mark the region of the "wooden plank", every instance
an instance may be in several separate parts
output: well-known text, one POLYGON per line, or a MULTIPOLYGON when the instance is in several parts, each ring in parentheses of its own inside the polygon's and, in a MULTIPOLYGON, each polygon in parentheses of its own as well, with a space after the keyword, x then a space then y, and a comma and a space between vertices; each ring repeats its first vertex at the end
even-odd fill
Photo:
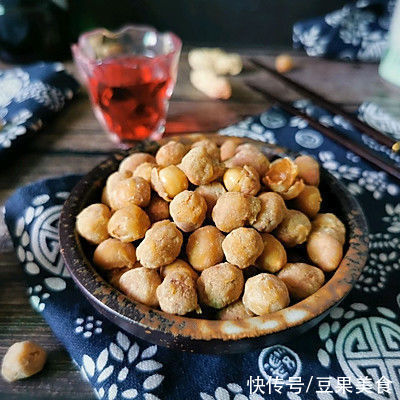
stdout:
MULTIPOLYGON (((367 97, 373 95, 382 90, 382 80, 377 73, 378 65, 371 63, 362 64, 353 62, 344 62, 304 56, 294 52, 287 52, 293 55, 296 67, 289 75, 316 90, 335 101, 340 103, 359 104, 367 97)), ((261 96, 243 87, 242 82, 244 78, 251 78, 267 80, 269 90, 277 90, 281 96, 288 95, 287 99, 294 99, 298 96, 271 77, 259 71, 246 60, 250 57, 257 56, 273 65, 277 52, 269 53, 261 49, 255 49, 242 52, 245 68, 239 76, 229 78, 234 87, 232 100, 244 102, 264 102, 261 96)), ((209 101, 207 97, 192 86, 189 80, 190 69, 187 59, 186 51, 181 57, 179 65, 179 73, 172 101, 186 100, 191 101, 209 101)), ((75 74, 75 68, 70 64, 69 69, 75 74)))
MULTIPOLYGON (((333 101, 343 104, 360 104, 369 97, 373 96, 382 91, 383 82, 377 73, 379 65, 370 63, 364 64, 345 62, 308 57, 296 57, 295 62, 296 68, 287 74, 293 79, 297 80, 307 86, 333 101)), ((258 72, 251 77, 255 80, 262 79, 264 83, 268 81, 268 90, 277 90, 277 94, 287 100, 292 100, 298 97, 293 92, 264 72, 258 72)), ((272 66, 274 57, 269 56, 260 57, 272 66)))
MULTIPOLYGON (((107 152, 115 150, 118 146, 111 141, 100 125, 94 118, 90 108, 88 99, 81 97, 68 108, 60 117, 55 120, 45 129, 35 134, 35 138, 28 143, 26 151, 32 152, 107 152)), ((217 102, 208 100, 195 103, 188 101, 175 101, 171 103, 166 130, 166 134, 214 131, 239 121, 247 116, 259 113, 266 109, 267 105, 265 101, 261 103, 251 103, 244 105, 238 102, 217 102)))
POLYGON ((40 179, 69 174, 81 174, 87 172, 105 158, 105 155, 87 154, 83 155, 75 154, 60 155, 56 153, 28 153, 23 157, 10 162, 8 173, 0 176, 0 190, 14 190, 19 187, 40 179))

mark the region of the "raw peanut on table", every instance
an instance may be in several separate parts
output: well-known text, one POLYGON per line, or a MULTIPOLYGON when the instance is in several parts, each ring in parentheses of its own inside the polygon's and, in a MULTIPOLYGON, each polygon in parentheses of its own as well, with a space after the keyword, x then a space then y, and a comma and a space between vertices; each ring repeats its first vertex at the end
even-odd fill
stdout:
POLYGON ((286 54, 281 54, 276 57, 275 62, 275 69, 280 73, 285 73, 291 71, 294 67, 294 61, 292 57, 290 55, 286 54))
POLYGON ((11 382, 29 377, 39 372, 43 369, 47 356, 46 351, 39 345, 31 341, 25 341, 21 342, 18 342, 9 347, 2 361, 2 376, 6 381, 11 382))
POLYGON ((215 75, 212 71, 206 70, 192 70, 190 73, 190 81, 195 88, 203 93, 207 96, 213 99, 223 99, 225 100, 230 98, 232 94, 232 90, 231 85, 229 81, 226 77, 220 76, 215 75))

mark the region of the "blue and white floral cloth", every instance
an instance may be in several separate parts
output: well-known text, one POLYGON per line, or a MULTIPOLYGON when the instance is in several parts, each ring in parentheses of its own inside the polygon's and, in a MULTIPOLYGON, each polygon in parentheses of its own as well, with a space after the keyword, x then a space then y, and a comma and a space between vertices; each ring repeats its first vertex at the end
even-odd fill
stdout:
MULTIPOLYGON (((244 354, 230 355, 199 355, 169 350, 146 343, 124 332, 106 320, 93 309, 76 287, 70 277, 59 252, 57 224, 62 204, 80 177, 72 176, 38 182, 18 190, 6 204, 5 218, 19 259, 26 274, 29 298, 32 305, 46 320, 55 334, 65 346, 85 379, 91 383, 98 398, 104 399, 187 400, 259 400, 266 399, 311 400, 372 399, 377 400, 400 399, 400 231, 400 184, 311 128, 306 121, 289 115, 278 108, 273 108, 266 112, 223 130, 222 134, 248 137, 272 143, 278 143, 296 151, 312 154, 327 169, 340 179, 357 198, 366 212, 370 228, 370 257, 361 277, 348 297, 319 325, 299 339, 244 354)), ((364 145, 368 145, 382 153, 382 148, 358 133, 341 117, 332 115, 304 100, 295 104, 325 123, 334 126, 364 145)), ((392 162, 399 162, 398 155, 392 162)))
POLYGON ((63 64, 59 63, 46 63, 42 62, 24 67, 0 70, 0 156, 7 150, 15 147, 30 134, 34 133, 43 127, 55 113, 59 112, 65 105, 78 92, 79 84, 71 75, 65 71, 63 64))
POLYGON ((304 49, 309 56, 323 56, 340 59, 366 61, 379 61, 387 48, 388 34, 391 16, 394 8, 395 0, 359 0, 324 16, 298 22, 293 26, 293 44, 295 48, 304 49))
POLYGON ((400 141, 400 111, 397 102, 393 102, 390 104, 381 104, 376 101, 365 101, 360 106, 358 112, 358 117, 371 126, 393 138, 398 141, 400 141))

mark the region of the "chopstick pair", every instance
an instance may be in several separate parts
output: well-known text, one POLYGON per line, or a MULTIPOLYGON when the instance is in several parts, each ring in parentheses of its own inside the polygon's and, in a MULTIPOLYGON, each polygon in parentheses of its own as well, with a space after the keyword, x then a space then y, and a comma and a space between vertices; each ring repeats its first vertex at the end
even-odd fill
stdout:
MULTIPOLYGON (((279 104, 282 109, 291 114, 307 120, 310 126, 319 131, 332 140, 340 144, 394 177, 400 180, 400 169, 394 165, 389 164, 383 159, 365 147, 360 146, 360 144, 346 137, 334 128, 325 126, 312 117, 271 93, 267 89, 257 86, 253 83, 246 81, 247 86, 260 93, 269 101, 279 104)), ((341 115, 349 121, 354 126, 374 139, 378 142, 392 148, 396 146, 396 141, 384 135, 333 103, 307 88, 303 86, 255 59, 250 59, 254 64, 266 71, 291 87, 301 94, 304 95, 332 113, 341 115)))

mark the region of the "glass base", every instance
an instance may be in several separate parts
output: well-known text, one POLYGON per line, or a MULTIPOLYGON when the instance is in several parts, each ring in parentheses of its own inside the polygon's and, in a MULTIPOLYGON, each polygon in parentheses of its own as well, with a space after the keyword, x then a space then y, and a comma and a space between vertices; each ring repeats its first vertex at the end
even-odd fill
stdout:
POLYGON ((106 129, 105 129, 111 139, 114 143, 118 145, 118 147, 124 149, 128 149, 135 145, 138 142, 145 140, 152 140, 156 141, 161 139, 165 131, 165 121, 162 121, 162 125, 154 132, 149 136, 145 138, 130 139, 122 138, 117 134, 106 129))
POLYGON ((156 141, 161 139, 165 131, 165 126, 166 120, 164 119, 160 120, 154 130, 151 134, 145 137, 141 137, 139 134, 135 139, 125 138, 118 134, 109 130, 107 124, 101 111, 98 107, 93 107, 94 113, 97 119, 100 123, 105 132, 109 135, 110 139, 115 143, 122 149, 129 149, 138 142, 145 140, 152 140, 156 141))

